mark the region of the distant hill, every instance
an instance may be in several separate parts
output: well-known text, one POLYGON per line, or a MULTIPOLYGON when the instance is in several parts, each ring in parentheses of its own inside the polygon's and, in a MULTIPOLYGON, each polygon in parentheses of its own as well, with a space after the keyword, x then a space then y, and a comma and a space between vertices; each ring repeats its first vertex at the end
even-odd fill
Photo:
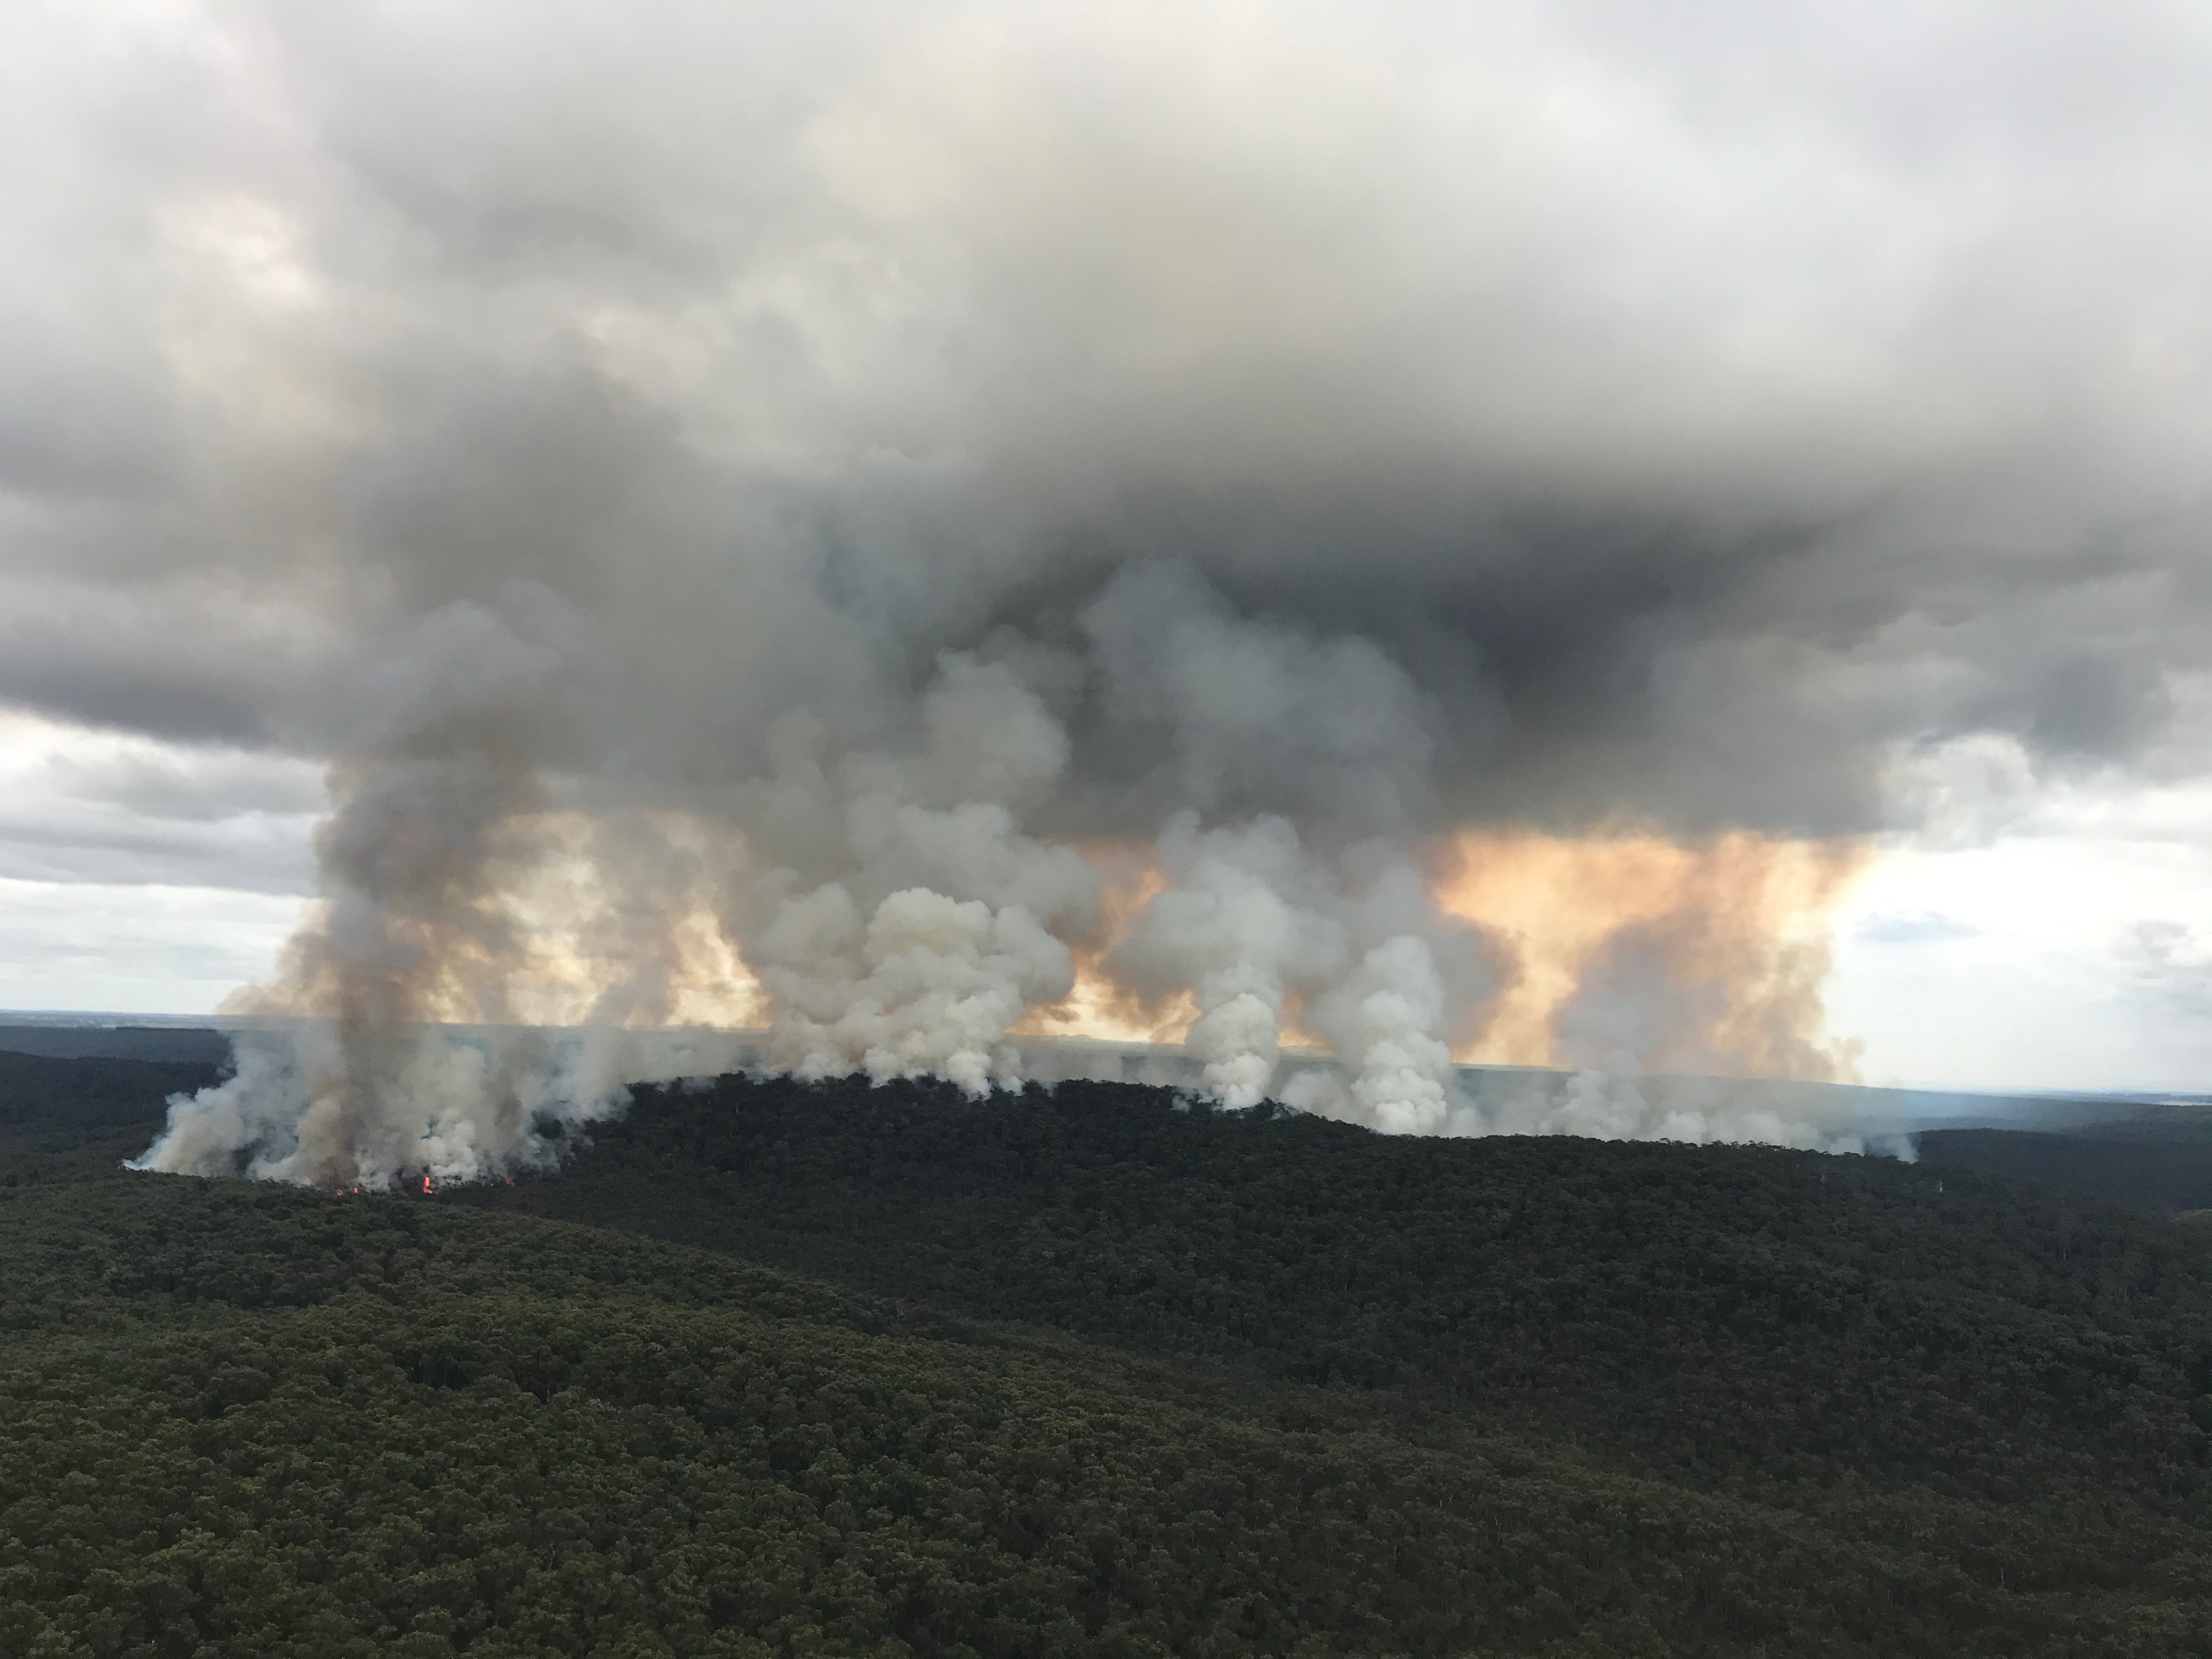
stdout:
POLYGON ((209 1087, 218 1077, 218 1067, 211 1062, 109 1058, 62 1058, 0 1050, 0 1128, 92 1128, 131 1124, 158 1124, 163 1118, 167 1096, 209 1087))
POLYGON ((2059 1191, 2174 1211, 2212 1208, 2212 1129, 2192 1122, 2156 1119, 2111 1125, 2069 1133, 1977 1129, 1933 1131, 1916 1137, 1920 1158, 1926 1166, 1957 1168, 2034 1180, 2059 1191))
POLYGON ((231 1042, 227 1033, 211 1027, 43 1023, 0 1023, 0 1051, 70 1059, 106 1058, 219 1065, 229 1059, 231 1042))

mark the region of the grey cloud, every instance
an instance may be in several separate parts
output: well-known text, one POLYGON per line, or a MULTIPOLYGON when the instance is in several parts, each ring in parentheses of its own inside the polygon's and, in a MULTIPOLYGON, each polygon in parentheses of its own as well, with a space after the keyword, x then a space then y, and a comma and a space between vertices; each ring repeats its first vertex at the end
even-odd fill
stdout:
POLYGON ((1364 829, 1396 829, 1422 815, 1433 744, 1429 709, 1402 668, 1374 643, 1355 634, 1322 638, 1294 625, 1241 618, 1187 565, 1146 564, 1128 568, 1112 580, 1078 620, 1097 653, 1105 725, 1162 733, 1173 750, 1173 778, 1152 792, 1158 816, 1183 801, 1215 815, 1273 811, 1364 829))
MULTIPOLYGON (((1191 40, 1140 22, 1109 42, 1051 9, 1026 39, 858 6, 775 28, 670 4, 647 27, 589 9, 392 20, 270 9, 224 15, 240 79, 149 46, 123 69, 60 40, 71 74, 157 88, 156 116, 108 120, 93 96, 46 100, 45 142, 142 227, 79 241, 87 295, 132 303, 68 319, 123 356, 60 357, 53 410, 132 405, 131 453, 157 454, 90 527, 76 499, 106 474, 25 472, 19 568, 64 554, 143 577, 14 641, 0 685, 15 700, 120 725, 323 748, 363 641, 427 611, 534 580, 590 615, 633 704, 612 721, 634 768, 676 776, 759 763, 751 738, 782 705, 832 698, 857 732, 896 720, 880 705, 996 625, 1060 640, 1119 568, 1164 558, 1200 572, 1237 611, 1402 675, 1434 775, 1408 811, 1832 831, 1879 823, 1879 747, 1963 730, 2011 731, 2055 757, 2128 761, 2160 737, 2168 673, 2203 661, 2203 591, 2118 601, 2083 632, 2117 572, 2158 580, 2202 555, 2171 529, 2200 480, 2181 439, 2204 399, 2203 248, 2127 180, 2166 176, 2212 70, 2148 8, 2081 38, 1947 15, 1914 27, 1821 6, 1753 21, 1717 5, 1675 20, 1659 45, 1621 8, 1566 8, 1544 32, 1316 9, 1191 40), (339 644, 309 663, 205 609, 155 641, 183 567, 339 644), (1522 86, 1583 77, 1612 100, 1612 133, 1562 128, 1522 86), (1206 51, 1246 54, 1255 85, 1211 80, 1206 51), (317 414, 290 434, 268 428, 258 399, 317 414), (204 374, 238 377, 211 406, 204 374)), ((1313 710, 1282 702, 1243 755, 1309 744, 1313 710)))
POLYGON ((1935 911, 1916 910, 1885 912, 1866 917, 1854 930, 1855 938, 1871 944, 1914 945, 1945 942, 1977 936, 1981 930, 1959 918, 1935 911))
POLYGON ((2137 1000, 2156 1009, 2196 1022, 2212 1015, 2212 951, 2195 928, 2166 918, 2140 921, 2121 944, 2121 952, 2130 968, 2130 988, 2137 1000))
POLYGON ((75 815, 48 816, 0 813, 0 878, 45 883, 205 887, 264 894, 301 896, 315 890, 307 822, 246 821, 216 830, 106 821, 75 815))
POLYGON ((179 889, 10 884, 6 894, 9 926, 0 943, 0 1004, 24 1007, 149 1010, 172 1013, 205 1012, 241 980, 257 972, 295 921, 300 906, 291 898, 179 889))
POLYGON ((323 711, 337 697, 330 682, 351 653, 330 641, 339 619, 264 605, 243 605, 229 586, 189 580, 102 583, 0 576, 0 690, 16 707, 96 726, 182 740, 310 749, 323 711))
POLYGON ((314 890, 309 832, 324 804, 319 767, 234 750, 210 750, 143 742, 88 741, 85 733, 62 729, 38 732, 44 756, 25 757, 9 781, 0 813, 0 878, 37 882, 148 884, 297 895, 314 890))
POLYGON ((320 778, 312 768, 265 756, 239 751, 196 752, 171 751, 87 758, 60 755, 49 761, 47 771, 57 790, 76 798, 112 804, 143 818, 211 823, 253 813, 303 817, 319 812, 325 802, 320 778))

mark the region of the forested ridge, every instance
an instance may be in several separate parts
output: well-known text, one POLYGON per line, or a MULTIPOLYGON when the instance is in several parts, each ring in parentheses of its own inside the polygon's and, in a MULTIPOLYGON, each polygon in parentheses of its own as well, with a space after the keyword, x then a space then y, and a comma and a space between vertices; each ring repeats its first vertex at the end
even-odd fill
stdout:
POLYGON ((0 1130, 50 1128, 80 1130, 100 1127, 139 1126, 159 1115, 159 1103, 168 1094, 195 1091, 216 1081, 218 1070, 210 1064, 123 1058, 91 1060, 0 1051, 0 1130))
POLYGON ((2198 1106, 2183 1121, 2152 1119, 2100 1124, 2074 1133, 1985 1128, 1938 1130, 1917 1137, 1923 1162, 2026 1178, 2085 1195, 2176 1210, 2212 1209, 2212 1109, 2198 1106))
POLYGON ((2179 1654, 2212 1652, 2212 1232, 1966 1171, 1747 1148, 1392 1140, 1311 1118, 1185 1109, 1162 1091, 1092 1085, 969 1103, 946 1089, 725 1081, 647 1092, 555 1176, 425 1195, 343 1195, 125 1172, 147 1126, 49 1104, 0 1115, 0 1642, 5 1655, 2179 1654))

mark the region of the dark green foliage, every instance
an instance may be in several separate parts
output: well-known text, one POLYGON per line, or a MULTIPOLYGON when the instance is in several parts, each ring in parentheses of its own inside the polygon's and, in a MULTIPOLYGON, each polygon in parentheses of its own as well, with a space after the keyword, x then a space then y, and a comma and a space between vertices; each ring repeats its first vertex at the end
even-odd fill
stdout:
POLYGON ((0 1193, 0 1655, 2102 1655, 2212 1652, 2212 1561, 2202 1427, 2212 1419, 2212 1233, 2075 1206, 1996 1180, 1755 1150, 1389 1141, 1311 1120, 1184 1113, 1150 1091, 1103 1089, 969 1103, 937 1090, 725 1085, 648 1095, 562 1176, 429 1197, 356 1196, 125 1174, 116 1162, 145 1132, 49 1131, 0 1137, 0 1167, 41 1173, 0 1193))
POLYGON ((162 1098, 175 1092, 192 1092, 214 1084, 218 1073, 215 1065, 198 1062, 129 1059, 60 1058, 0 1050, 0 1128, 93 1128, 161 1121, 162 1098))
POLYGON ((2096 1198, 2177 1210, 2212 1208, 2212 1136, 2202 1124, 2121 1123, 2069 1133, 1975 1129, 1934 1131, 1917 1137, 1921 1158, 1931 1166, 1957 1167, 2035 1180, 2064 1191, 2096 1198))
POLYGON ((227 1066, 232 1056, 231 1039, 226 1032, 209 1027, 44 1024, 0 1025, 0 1050, 50 1057, 184 1061, 210 1066, 227 1066))
POLYGON ((1323 1120, 1175 1109, 1164 1092, 1098 1084, 970 1103, 947 1089, 726 1081, 709 1091, 650 1093, 564 1176, 471 1194, 471 1201, 648 1231, 988 1317, 1047 1322, 1122 1344, 1241 1360, 1294 1381, 1398 1389, 1592 1438, 1680 1479, 1825 1486, 1842 1457, 1861 1480, 1945 1482, 2009 1503, 2023 1487, 2125 1467, 2142 1492, 2196 1503, 2207 1472, 2200 1356, 2212 1356, 2212 1252, 2203 1235, 1959 1171, 1760 1148, 1607 1144, 1559 1138, 1428 1142, 1382 1137, 1323 1120))

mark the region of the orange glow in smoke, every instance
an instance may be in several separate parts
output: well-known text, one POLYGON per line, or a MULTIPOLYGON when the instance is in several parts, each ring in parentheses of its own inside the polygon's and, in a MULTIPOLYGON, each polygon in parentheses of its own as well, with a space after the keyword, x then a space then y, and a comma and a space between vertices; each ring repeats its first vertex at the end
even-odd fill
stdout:
POLYGON ((1098 927, 1091 939, 1070 945, 1076 969, 1074 989, 1062 1003, 1032 1010, 1012 1030, 1018 1036, 1072 1036, 1116 1042, 1178 1042, 1197 1012, 1187 995, 1163 1008, 1149 1006, 1114 980, 1104 969, 1107 955, 1148 903, 1168 885, 1164 874, 1151 863, 1147 847, 1094 839, 1076 843, 1103 876, 1098 927))
POLYGON ((1456 868, 1437 884, 1440 902, 1501 935, 1517 952, 1520 975, 1505 993, 1485 1035, 1462 1059, 1496 1064, 1564 1064, 1554 1021, 1595 959, 1623 927, 1643 927, 1656 941, 1671 976, 1709 988, 1716 1011, 1694 1053, 1639 1056, 1652 1069, 1714 1065, 1753 1075, 1848 1078, 1852 1051, 1826 1038, 1820 992, 1829 963, 1828 925, 1836 906, 1869 861, 1869 848, 1856 841, 1783 841, 1741 831, 1687 844, 1650 836, 1569 838, 1530 832, 1468 831, 1455 838, 1456 868))
MULTIPOLYGON (((1468 1062, 1545 1066, 1575 1063, 1559 1044, 1555 1022, 1589 969, 1632 928, 1674 981, 1692 988, 1705 1021, 1667 1053, 1636 1056, 1650 1069, 1710 1069, 1760 1075, 1845 1079, 1851 1073, 1851 1049, 1826 1038, 1820 992, 1829 963, 1828 927, 1836 906, 1869 859, 1859 842, 1783 840, 1741 832, 1688 842, 1649 835, 1563 836, 1529 831, 1466 831, 1437 849, 1435 892, 1443 908, 1480 923, 1504 945, 1515 965, 1482 1036, 1459 1056, 1468 1062)), ((1186 995, 1161 1007, 1141 1005, 1103 970, 1110 945, 1165 883, 1139 849, 1085 848, 1095 859, 1116 863, 1099 939, 1076 951, 1077 988, 1063 1005, 1035 1012, 1018 1030, 1133 1042, 1179 1041, 1195 1012, 1186 995)), ((1285 1041, 1305 1041, 1293 1020, 1285 1041)))

